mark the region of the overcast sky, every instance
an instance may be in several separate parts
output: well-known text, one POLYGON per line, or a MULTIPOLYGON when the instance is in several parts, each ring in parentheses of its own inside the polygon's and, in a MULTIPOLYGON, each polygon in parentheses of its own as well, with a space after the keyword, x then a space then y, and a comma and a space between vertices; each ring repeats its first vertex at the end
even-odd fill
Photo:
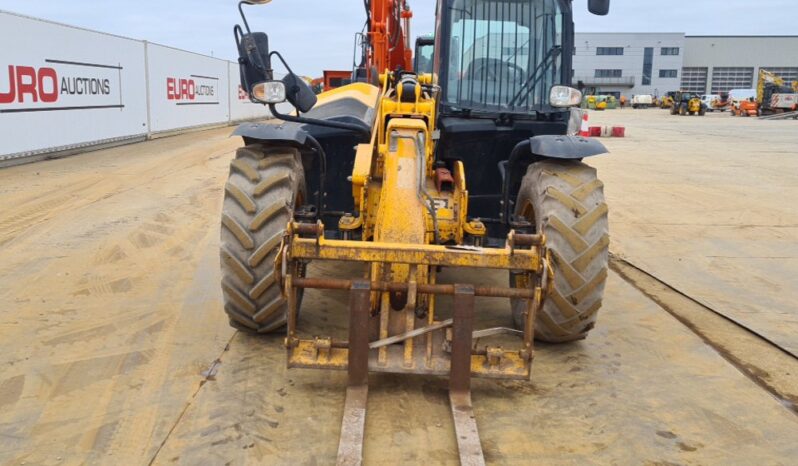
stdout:
MULTIPOLYGON (((236 59, 231 27, 239 20, 235 0, 0 0, 0 9, 171 46, 228 59, 236 59)), ((574 0, 576 31, 583 32, 685 32, 690 35, 797 35, 798 0, 612 0, 611 15, 604 17, 590 16, 586 9, 587 0, 574 0)), ((365 18, 362 0, 274 0, 270 5, 248 7, 251 28, 269 33, 272 48, 280 51, 299 74, 320 76, 322 69, 350 69, 352 63, 354 34, 362 28, 365 18)), ((433 32, 435 0, 408 0, 414 12, 412 35, 433 32)))

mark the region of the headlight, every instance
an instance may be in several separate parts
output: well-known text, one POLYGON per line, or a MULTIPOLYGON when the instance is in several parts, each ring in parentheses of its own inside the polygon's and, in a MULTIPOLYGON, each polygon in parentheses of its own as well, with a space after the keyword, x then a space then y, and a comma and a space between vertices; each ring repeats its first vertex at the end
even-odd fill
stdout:
POLYGON ((278 104, 286 101, 286 89, 285 84, 281 81, 268 81, 255 84, 252 88, 251 94, 254 99, 269 104, 278 104))
POLYGON ((550 93, 550 105, 553 107, 569 107, 579 105, 582 99, 582 93, 579 91, 570 87, 564 86, 552 86, 550 93))

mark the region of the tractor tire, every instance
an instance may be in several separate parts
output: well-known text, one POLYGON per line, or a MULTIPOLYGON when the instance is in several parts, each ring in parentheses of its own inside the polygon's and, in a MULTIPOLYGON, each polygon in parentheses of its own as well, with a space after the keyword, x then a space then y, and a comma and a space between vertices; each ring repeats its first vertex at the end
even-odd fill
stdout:
POLYGON ((687 107, 684 105, 680 105, 679 108, 679 113, 681 116, 685 116, 688 114, 687 107))
MULTIPOLYGON (((224 308, 233 327, 254 333, 268 333, 279 329, 285 325, 287 317, 287 306, 274 270, 274 264, 287 224, 292 217, 295 208, 305 200, 305 180, 299 152, 291 147, 264 147, 260 145, 249 145, 238 150, 231 164, 223 202, 220 252, 224 308)), ((301 304, 301 289, 297 301, 301 304)))
POLYGON ((671 115, 677 115, 679 112, 679 107, 676 106, 676 105, 672 105, 669 110, 671 115))
MULTIPOLYGON (((608 271, 609 249, 608 207, 605 201, 602 184, 595 169, 578 161, 542 161, 530 165, 520 187, 516 205, 516 214, 524 217, 535 226, 536 232, 545 234, 547 247, 551 252, 554 281, 552 289, 536 319, 535 338, 546 342, 565 342, 583 339, 595 325, 598 310, 601 306, 608 271)), ((526 304, 525 300, 510 300, 515 328, 523 329, 526 304)), ((511 273, 511 286, 522 286, 515 275, 511 273)))
POLYGON ((700 116, 705 116, 707 109, 706 109, 702 107, 699 111, 698 114, 700 116))

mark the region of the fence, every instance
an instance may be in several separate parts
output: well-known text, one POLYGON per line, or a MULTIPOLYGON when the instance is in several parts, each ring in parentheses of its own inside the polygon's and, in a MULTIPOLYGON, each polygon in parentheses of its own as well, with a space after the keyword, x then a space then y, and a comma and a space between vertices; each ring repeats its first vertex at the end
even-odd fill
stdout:
POLYGON ((162 133, 268 117, 268 108, 251 102, 239 86, 237 63, 159 45, 0 11, 0 150, 0 161, 79 149, 92 146, 140 140, 162 133))

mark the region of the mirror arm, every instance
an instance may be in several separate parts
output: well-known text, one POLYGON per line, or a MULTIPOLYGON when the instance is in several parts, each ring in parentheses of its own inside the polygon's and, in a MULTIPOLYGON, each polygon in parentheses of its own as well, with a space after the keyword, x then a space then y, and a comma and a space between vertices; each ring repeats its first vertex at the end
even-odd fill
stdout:
POLYGON ((274 50, 276 51, 272 51, 268 54, 271 60, 271 57, 276 55, 279 59, 283 65, 288 71, 291 74, 295 74, 293 71, 278 51, 274 50))
POLYGON ((240 25, 236 24, 233 29, 235 42, 236 44, 236 50, 240 50, 240 43, 243 36, 243 32, 240 25))
POLYGON ((273 116, 278 119, 289 122, 293 122, 305 124, 310 124, 329 128, 342 129, 358 133, 364 136, 365 140, 371 139, 371 131, 359 125, 349 123, 325 120, 295 116, 281 113, 276 108, 276 104, 269 104, 269 107, 273 116))
MULTIPOLYGON (((347 130, 362 134, 366 140, 371 139, 371 131, 358 125, 349 123, 324 120, 296 116, 280 113, 276 108, 276 104, 270 104, 269 106, 273 116, 283 121, 307 124, 311 124, 324 127, 347 130)), ((283 58, 278 51, 272 51, 269 56, 276 55, 291 75, 296 75, 283 58)), ((299 116, 299 109, 297 113, 299 116)))
POLYGON ((240 1, 238 5, 238 9, 242 18, 244 24, 247 31, 247 33, 251 34, 251 31, 247 20, 245 15, 243 11, 243 6, 246 2, 244 1, 240 1))

